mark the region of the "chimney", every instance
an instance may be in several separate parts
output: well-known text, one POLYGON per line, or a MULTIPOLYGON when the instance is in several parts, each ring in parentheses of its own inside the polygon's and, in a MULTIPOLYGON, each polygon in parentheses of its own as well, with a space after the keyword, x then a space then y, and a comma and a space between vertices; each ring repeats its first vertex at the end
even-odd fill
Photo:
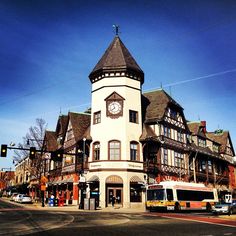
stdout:
POLYGON ((206 133, 206 121, 201 121, 201 125, 203 133, 206 133))

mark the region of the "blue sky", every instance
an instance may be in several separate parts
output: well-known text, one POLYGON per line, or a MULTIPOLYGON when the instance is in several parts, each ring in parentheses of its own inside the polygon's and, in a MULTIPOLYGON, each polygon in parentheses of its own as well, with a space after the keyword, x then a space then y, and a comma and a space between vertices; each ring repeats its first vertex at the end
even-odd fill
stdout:
MULTIPOLYGON (((42 118, 46 120, 49 130, 54 130, 60 110, 64 115, 69 111, 81 112, 90 106, 91 96, 91 86, 88 76, 115 36, 111 25, 116 24, 120 25, 120 37, 140 66, 145 74, 145 82, 143 86, 143 91, 158 89, 161 85, 184 108, 186 119, 193 121, 207 120, 207 131, 213 131, 219 128, 230 131, 232 141, 236 149, 236 30, 236 2, 225 0, 218 1, 198 0, 145 0, 109 0, 105 1, 97 0, 78 1, 66 0, 51 0, 45 1, 33 0, 0 0, 0 78, 1 82, 0 105, 0 143, 21 142, 29 127, 35 124, 35 118, 42 118)), ((12 167, 12 152, 8 152, 8 158, 0 158, 0 168, 7 168, 12 167)))

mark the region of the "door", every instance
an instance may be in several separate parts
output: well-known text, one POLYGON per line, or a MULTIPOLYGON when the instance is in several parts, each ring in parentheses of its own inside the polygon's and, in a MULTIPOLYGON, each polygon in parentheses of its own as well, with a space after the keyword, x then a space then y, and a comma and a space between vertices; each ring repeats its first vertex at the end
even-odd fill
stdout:
POLYGON ((108 187, 107 190, 107 206, 112 206, 112 199, 114 195, 115 198, 115 206, 122 207, 122 188, 112 187, 108 187))

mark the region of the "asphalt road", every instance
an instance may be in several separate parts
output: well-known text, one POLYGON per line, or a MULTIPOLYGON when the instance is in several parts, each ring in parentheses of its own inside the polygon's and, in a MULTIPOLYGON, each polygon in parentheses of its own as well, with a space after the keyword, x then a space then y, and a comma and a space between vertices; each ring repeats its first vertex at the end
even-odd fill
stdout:
MULTIPOLYGON (((110 212, 106 212, 98 211, 94 212, 70 211, 57 211, 47 210, 31 209, 5 202, 0 200, 0 235, 41 235, 39 236, 47 235, 68 236, 75 235, 92 236, 90 235, 103 236, 109 235, 134 236, 145 235, 149 236, 153 235, 164 236, 168 235, 175 236, 195 235, 200 236, 236 235, 236 227, 225 226, 212 223, 208 224, 190 220, 173 218, 169 214, 165 215, 161 213, 134 213, 110 212), (169 216, 171 218, 165 218, 169 216)), ((202 217, 206 219, 210 217, 206 213, 202 217)), ((190 215, 194 218, 194 214, 187 213, 186 216, 190 215)))

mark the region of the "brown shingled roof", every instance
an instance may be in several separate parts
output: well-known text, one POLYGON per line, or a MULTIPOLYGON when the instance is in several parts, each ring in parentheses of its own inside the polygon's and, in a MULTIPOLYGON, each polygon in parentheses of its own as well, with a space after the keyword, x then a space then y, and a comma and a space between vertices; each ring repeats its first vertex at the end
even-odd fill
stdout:
POLYGON ((90 121, 90 114, 84 113, 77 113, 69 112, 68 115, 69 119, 71 122, 72 127, 75 139, 76 142, 83 139, 84 138, 89 139, 89 136, 91 139, 91 137, 89 133, 90 121))
POLYGON ((188 122, 187 124, 191 133, 194 135, 197 135, 199 131, 200 125, 201 125, 200 121, 198 122, 188 122))
POLYGON ((234 155, 234 151, 231 141, 229 133, 229 131, 222 131, 221 133, 209 132, 207 133, 207 137, 208 137, 216 142, 220 143, 221 144, 220 151, 221 153, 225 153, 226 151, 227 144, 228 138, 231 145, 233 151, 233 155, 234 155))
POLYGON ((161 89, 162 90, 158 90, 150 92, 144 93, 142 96, 142 100, 143 118, 145 123, 163 119, 165 112, 167 108, 170 104, 174 105, 180 109, 182 111, 183 109, 179 104, 168 95, 165 91, 161 89))
POLYGON ((142 135, 140 137, 140 141, 144 141, 149 139, 150 138, 157 137, 154 130, 148 125, 144 124, 142 132, 142 135))
POLYGON ((58 146, 57 141, 57 137, 56 132, 52 131, 50 131, 46 130, 45 132, 45 136, 44 141, 45 139, 46 150, 49 151, 54 151, 56 150, 58 146))
POLYGON ((56 130, 56 134, 59 135, 65 136, 63 135, 65 134, 68 120, 68 116, 66 115, 60 115, 58 119, 56 130))
POLYGON ((89 76, 90 79, 96 74, 103 71, 111 71, 115 70, 122 71, 130 70, 137 73, 143 79, 141 79, 143 84, 143 80, 144 74, 143 72, 135 60, 130 53, 121 40, 117 35, 107 49, 102 57, 92 71, 89 76))

